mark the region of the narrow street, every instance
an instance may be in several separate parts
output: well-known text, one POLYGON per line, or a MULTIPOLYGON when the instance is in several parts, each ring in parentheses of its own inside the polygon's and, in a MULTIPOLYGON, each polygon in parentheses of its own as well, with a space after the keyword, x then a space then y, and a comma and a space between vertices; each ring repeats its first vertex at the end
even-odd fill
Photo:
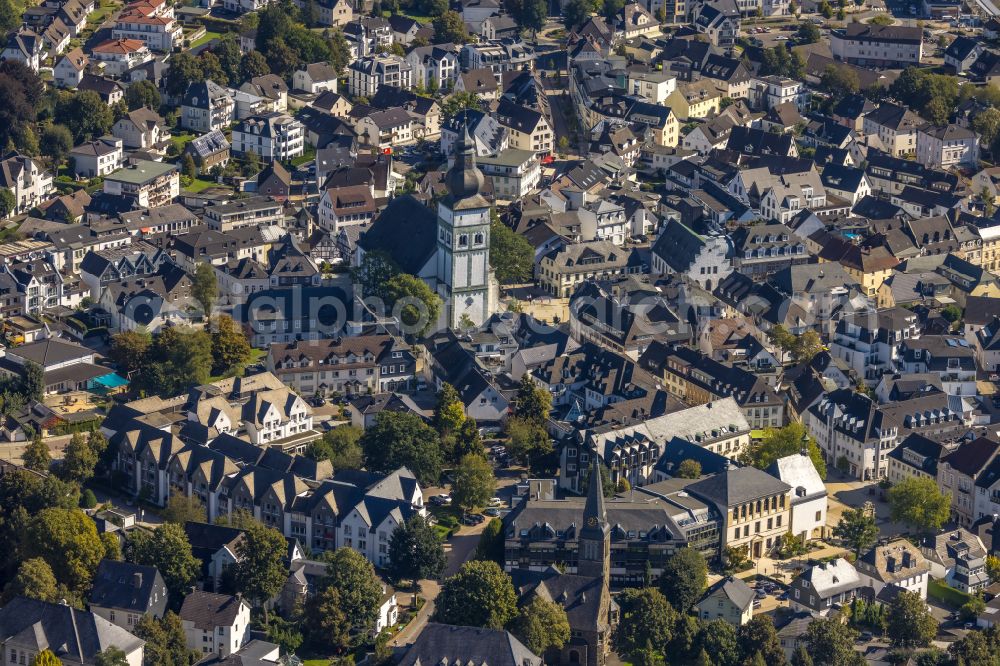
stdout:
MULTIPOLYGON (((473 526, 463 526, 458 533, 445 543, 447 563, 442 579, 456 574, 463 564, 473 557, 482 531, 490 521, 488 520, 481 524, 473 526)), ((440 592, 441 587, 439 581, 424 580, 420 582, 420 595, 426 601, 410 623, 390 641, 389 646, 400 647, 410 644, 420 633, 429 620, 434 611, 434 602, 440 592)), ((403 598, 410 592, 400 592, 398 597, 403 598)))

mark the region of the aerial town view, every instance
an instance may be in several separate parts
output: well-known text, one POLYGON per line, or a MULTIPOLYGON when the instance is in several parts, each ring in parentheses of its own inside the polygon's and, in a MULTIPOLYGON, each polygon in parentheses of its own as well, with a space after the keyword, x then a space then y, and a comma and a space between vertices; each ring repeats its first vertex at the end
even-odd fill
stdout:
POLYGON ((0 666, 1000 666, 1000 0, 0 0, 0 666))

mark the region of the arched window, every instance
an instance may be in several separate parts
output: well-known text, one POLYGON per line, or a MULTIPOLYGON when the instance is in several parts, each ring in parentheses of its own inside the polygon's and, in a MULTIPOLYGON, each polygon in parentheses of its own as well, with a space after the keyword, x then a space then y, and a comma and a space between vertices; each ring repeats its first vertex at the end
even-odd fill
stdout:
POLYGON ((476 245, 480 245, 484 243, 484 235, 481 233, 477 233, 474 237, 474 244, 476 245))
POLYGON ((468 247, 468 234, 461 234, 458 238, 458 247, 468 247))

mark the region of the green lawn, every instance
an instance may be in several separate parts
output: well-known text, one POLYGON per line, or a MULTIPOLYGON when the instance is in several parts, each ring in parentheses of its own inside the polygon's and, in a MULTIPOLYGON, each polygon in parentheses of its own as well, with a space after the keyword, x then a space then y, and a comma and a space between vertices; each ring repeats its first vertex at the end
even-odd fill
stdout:
POLYGON ((304 666, 330 666, 330 661, 326 659, 311 659, 303 661, 304 666))
POLYGON ((179 155, 183 151, 186 144, 193 140, 195 137, 192 133, 184 132, 174 133, 170 140, 177 150, 179 155))
POLYGON ((957 589, 948 586, 944 580, 931 579, 928 584, 928 596, 956 609, 965 604, 971 597, 967 594, 957 589))
POLYGON ((194 48, 206 43, 214 39, 222 38, 222 33, 210 31, 206 31, 204 35, 190 44, 190 48, 194 48))
POLYGON ((207 180, 200 178, 195 178, 190 185, 185 188, 188 191, 195 193, 200 192, 210 187, 218 185, 218 183, 213 180, 207 180))

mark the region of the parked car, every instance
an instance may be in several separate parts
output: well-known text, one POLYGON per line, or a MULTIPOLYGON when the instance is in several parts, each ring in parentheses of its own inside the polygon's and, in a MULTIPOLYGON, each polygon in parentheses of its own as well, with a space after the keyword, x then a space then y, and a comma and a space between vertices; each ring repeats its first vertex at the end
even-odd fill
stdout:
POLYGON ((480 514, 464 514, 462 520, 463 523, 467 525, 476 525, 481 523, 485 521, 485 517, 480 514))
POLYGON ((488 503, 490 507, 498 507, 503 505, 503 500, 499 497, 492 497, 488 503))
POLYGON ((431 497, 429 501, 431 504, 439 506, 446 506, 451 504, 452 500, 451 495, 443 494, 439 494, 431 497))
POLYGON ((485 516, 492 517, 500 517, 500 510, 495 507, 490 507, 483 511, 485 516))

